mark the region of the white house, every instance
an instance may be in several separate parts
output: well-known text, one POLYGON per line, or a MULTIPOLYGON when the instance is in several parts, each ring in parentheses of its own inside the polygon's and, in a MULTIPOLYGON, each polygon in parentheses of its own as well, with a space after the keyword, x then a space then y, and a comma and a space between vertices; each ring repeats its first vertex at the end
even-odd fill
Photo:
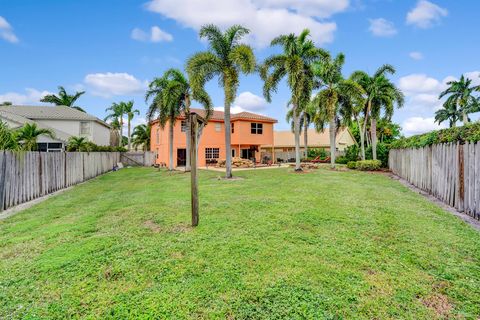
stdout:
POLYGON ((73 136, 85 137, 90 141, 101 146, 106 146, 110 145, 110 126, 103 121, 93 116, 70 107, 60 106, 22 106, 11 105, 7 106, 0 106, 0 119, 12 128, 18 128, 27 123, 36 123, 39 128, 44 128, 51 129, 55 135, 53 139, 47 136, 41 136, 38 140, 39 151, 59 151, 64 150, 69 138, 73 136))

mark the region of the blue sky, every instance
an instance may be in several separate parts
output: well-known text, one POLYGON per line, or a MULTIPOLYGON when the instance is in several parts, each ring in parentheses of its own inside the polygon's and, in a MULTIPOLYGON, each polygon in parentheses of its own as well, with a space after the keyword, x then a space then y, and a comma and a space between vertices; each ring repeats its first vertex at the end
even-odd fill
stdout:
MULTIPOLYGON (((68 91, 83 90, 88 91, 77 103, 91 113, 103 119, 106 109, 112 102, 133 99, 143 117, 146 107, 143 97, 146 83, 171 67, 182 69, 187 58, 194 53, 206 49, 206 44, 198 40, 197 31, 204 23, 214 23, 224 27, 237 23, 247 26, 253 31, 247 41, 253 46, 259 62, 279 49, 267 47, 271 38, 282 33, 297 32, 306 27, 312 29, 312 37, 317 44, 335 54, 341 52, 346 53, 345 76, 356 70, 371 72, 384 63, 391 63, 398 71, 392 78, 406 94, 407 102, 404 108, 396 112, 394 120, 402 125, 406 135, 434 129, 433 114, 440 105, 436 98, 449 79, 465 74, 479 82, 480 68, 478 61, 479 43, 473 35, 480 26, 478 18, 480 1, 416 0, 209 0, 154 0, 150 1, 118 0, 0 0, 0 101, 12 101, 18 104, 37 104, 41 96, 48 92, 55 92, 58 85, 64 85, 68 91)), ((279 120, 278 129, 286 129, 290 126, 285 122, 286 104, 289 98, 289 90, 284 84, 269 105, 262 98, 262 84, 257 74, 242 78, 234 110, 246 110, 273 116, 279 120)), ((207 87, 217 107, 222 107, 223 95, 215 80, 207 87)))

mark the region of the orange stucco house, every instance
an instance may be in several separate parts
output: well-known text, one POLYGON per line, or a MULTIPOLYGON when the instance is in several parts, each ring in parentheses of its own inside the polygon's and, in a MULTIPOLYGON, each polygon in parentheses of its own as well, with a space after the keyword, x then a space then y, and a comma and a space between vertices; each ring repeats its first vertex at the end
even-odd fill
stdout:
MULTIPOLYGON (((254 158, 259 163, 261 159, 260 150, 260 145, 273 145, 273 128, 277 120, 261 115, 248 112, 241 112, 236 114, 231 114, 231 121, 232 129, 231 140, 232 156, 248 159, 254 158)), ((220 111, 214 111, 210 118, 208 123, 204 128, 199 141, 198 158, 198 166, 204 166, 214 163, 219 159, 226 159, 224 113, 220 111)), ((163 128, 160 127, 158 120, 151 122, 151 151, 157 152, 157 164, 169 165, 169 151, 168 124, 163 128)), ((186 158, 186 135, 185 116, 178 117, 174 127, 174 134, 173 155, 175 167, 185 166, 186 158)), ((205 116, 205 111, 201 109, 191 109, 191 111, 196 113, 203 117, 205 116)))

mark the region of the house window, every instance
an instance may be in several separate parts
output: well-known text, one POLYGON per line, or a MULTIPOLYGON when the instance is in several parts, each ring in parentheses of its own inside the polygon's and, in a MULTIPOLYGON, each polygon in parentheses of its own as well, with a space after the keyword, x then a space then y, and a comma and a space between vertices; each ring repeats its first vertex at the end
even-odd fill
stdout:
POLYGON ((263 124, 261 123, 251 123, 251 134, 263 134, 263 124))
POLYGON ((221 123, 215 123, 215 130, 216 132, 220 132, 221 130, 221 123))
POLYGON ((207 160, 210 159, 218 159, 219 157, 219 148, 206 148, 205 151, 205 157, 207 160))
POLYGON ((181 123, 181 132, 186 132, 187 130, 187 125, 185 120, 182 120, 181 123))
POLYGON ((89 135, 90 133, 90 122, 80 122, 80 135, 89 135))
POLYGON ((234 123, 231 123, 231 132, 233 135, 234 131, 234 123))
POLYGON ((230 150, 232 151, 232 157, 235 157, 235 149, 230 150))

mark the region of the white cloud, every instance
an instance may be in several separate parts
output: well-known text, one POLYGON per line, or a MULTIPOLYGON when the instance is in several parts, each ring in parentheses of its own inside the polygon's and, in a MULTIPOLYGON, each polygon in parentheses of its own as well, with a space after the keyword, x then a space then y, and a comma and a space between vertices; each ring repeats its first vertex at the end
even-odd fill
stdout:
POLYGON ((10 102, 15 105, 37 104, 41 104, 40 100, 46 95, 51 94, 51 92, 47 91, 41 91, 31 88, 26 88, 25 93, 9 92, 0 95, 0 102, 10 102))
POLYGON ((115 95, 122 95, 135 94, 140 92, 145 89, 146 86, 144 82, 142 82, 133 76, 127 73, 114 73, 109 72, 105 73, 100 73, 90 74, 86 75, 84 81, 92 90, 92 94, 103 97, 109 97, 115 95))
POLYGON ((448 10, 426 0, 419 0, 415 8, 408 12, 406 20, 407 24, 416 26, 420 28, 428 28, 432 27, 440 22, 441 18, 448 15, 448 10))
POLYGON ((370 23, 369 31, 375 36, 382 37, 390 37, 398 33, 397 32, 397 31, 393 23, 393 22, 387 20, 383 18, 379 18, 375 19, 369 19, 370 23))
POLYGON ((131 38, 138 41, 148 42, 160 42, 164 41, 169 42, 173 40, 173 36, 167 32, 162 30, 158 26, 154 26, 150 28, 150 33, 148 33, 138 28, 134 28, 131 33, 131 38))
POLYGON ((267 101, 262 97, 256 95, 250 92, 246 91, 237 96, 233 104, 234 106, 243 110, 255 112, 263 110, 267 107, 267 101))
POLYGON ((13 29, 6 19, 1 16, 0 17, 0 38, 12 43, 16 43, 20 41, 19 40, 13 31, 13 29))
POLYGON ((409 57, 415 60, 422 60, 424 57, 422 53, 420 52, 414 51, 409 53, 409 57))
POLYGON ((350 5, 348 0, 335 1, 327 0, 308 0, 304 1, 282 0, 225 0, 221 1, 213 0, 198 1, 194 0, 151 0, 146 6, 148 10, 159 13, 166 17, 173 19, 185 26, 197 30, 203 25, 211 23, 226 28, 234 24, 241 24, 250 29, 251 33, 247 40, 254 45, 260 47, 268 46, 272 38, 284 33, 299 33, 305 28, 310 28, 313 39, 320 45, 333 41, 336 24, 332 22, 318 20, 319 17, 326 18, 335 13, 343 11, 350 5))
POLYGON ((406 95, 410 95, 418 93, 432 93, 439 92, 446 86, 441 82, 434 78, 429 77, 424 74, 413 74, 406 76, 399 78, 399 87, 406 95))
POLYGON ((440 125, 436 123, 434 117, 429 117, 425 118, 421 117, 410 117, 405 120, 402 124, 402 130, 404 135, 409 136, 423 133, 444 128, 446 128, 445 122, 440 125))

